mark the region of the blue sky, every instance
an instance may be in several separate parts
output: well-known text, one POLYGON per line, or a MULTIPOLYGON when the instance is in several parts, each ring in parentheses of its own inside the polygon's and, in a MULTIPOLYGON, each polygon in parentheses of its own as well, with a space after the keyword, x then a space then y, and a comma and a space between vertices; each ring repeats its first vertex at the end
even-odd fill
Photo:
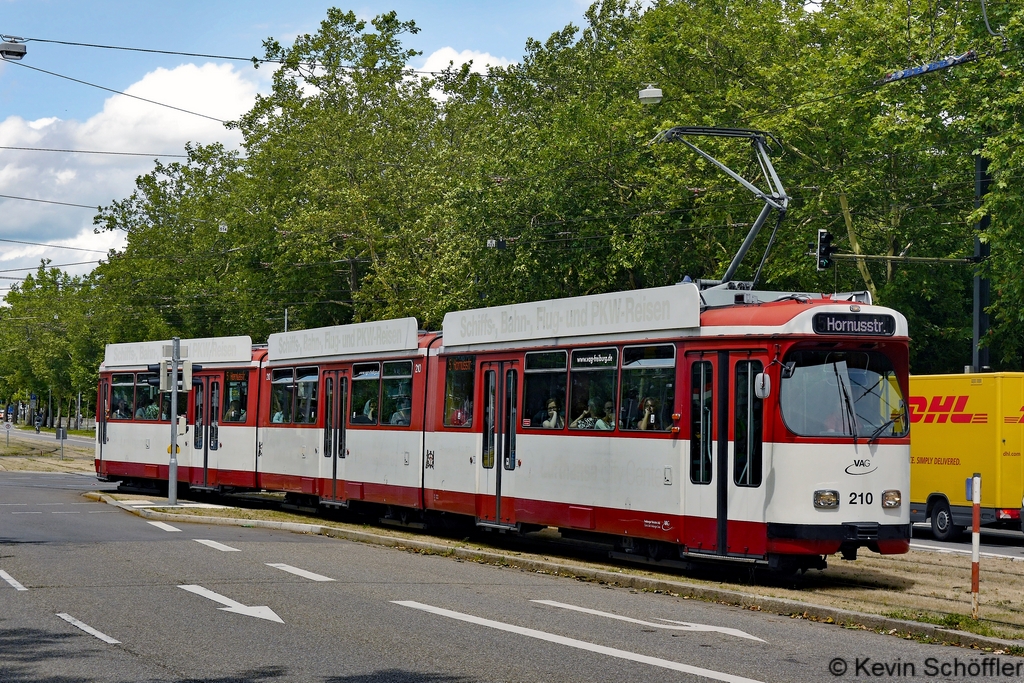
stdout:
MULTIPOLYGON (((268 1, 176 0, 172 2, 97 0, 0 0, 0 34, 24 37, 246 57, 262 55, 262 40, 271 36, 288 43, 296 35, 315 31, 331 5, 367 18, 395 9, 401 18, 414 20, 422 31, 409 39, 409 46, 425 53, 412 65, 420 66, 430 54, 443 47, 480 52, 518 62, 528 36, 542 39, 571 22, 580 25, 587 3, 576 0, 516 0, 512 2, 457 0, 396 0, 347 4, 309 0, 268 1)), ((172 68, 184 62, 201 63, 198 59, 103 50, 30 42, 24 63, 119 90, 126 88, 157 67, 172 68)), ((100 109, 108 93, 25 70, 7 67, 0 78, 0 118, 14 114, 30 119, 53 116, 83 120, 100 109)))
MULTIPOLYGON (((395 9, 401 19, 413 19, 421 30, 406 43, 423 54, 409 64, 414 68, 437 68, 451 59, 502 64, 520 60, 528 36, 542 40, 571 22, 579 26, 589 2, 582 0, 517 0, 513 2, 420 0, 361 1, 349 4, 304 0, 269 1, 179 0, 168 2, 109 0, 0 0, 0 35, 245 57, 262 56, 262 41, 271 36, 288 45, 298 34, 315 32, 330 6, 353 11, 362 19, 395 9)), ((157 153, 179 153, 187 141, 238 143, 237 134, 212 121, 158 107, 0 61, 0 147, 29 147, 157 153)), ((234 118, 249 108, 256 94, 268 90, 270 70, 238 62, 68 46, 29 40, 23 64, 224 119, 234 118)), ((96 206, 130 195, 135 177, 152 169, 153 158, 65 154, 0 149, 0 194, 96 206)), ((0 297, 16 278, 45 257, 59 264, 97 259, 103 255, 55 248, 59 245, 103 250, 120 245, 123 235, 93 235, 93 210, 0 198, 0 238, 52 244, 48 248, 0 241, 0 297)), ((87 272, 91 264, 68 267, 69 272, 87 272)))

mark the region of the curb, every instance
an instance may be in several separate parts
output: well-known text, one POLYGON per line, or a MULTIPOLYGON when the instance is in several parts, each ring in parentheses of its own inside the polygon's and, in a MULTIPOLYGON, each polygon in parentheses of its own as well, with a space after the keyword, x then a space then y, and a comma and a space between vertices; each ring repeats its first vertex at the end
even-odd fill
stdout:
POLYGON ((897 619, 845 609, 828 607, 782 598, 776 598, 727 589, 709 587, 678 581, 645 577, 565 563, 524 558, 501 552, 452 547, 427 541, 400 538, 374 533, 316 524, 209 517, 197 517, 185 519, 180 515, 130 507, 108 496, 94 492, 82 494, 90 499, 106 503, 146 519, 215 525, 263 528, 323 536, 387 547, 416 550, 461 559, 505 566, 533 572, 576 578, 652 592, 657 592, 735 606, 754 611, 771 612, 794 618, 802 618, 849 628, 863 628, 890 635, 907 635, 930 639, 933 643, 982 649, 1001 650, 1024 648, 1024 640, 1010 640, 978 635, 914 621, 897 619))

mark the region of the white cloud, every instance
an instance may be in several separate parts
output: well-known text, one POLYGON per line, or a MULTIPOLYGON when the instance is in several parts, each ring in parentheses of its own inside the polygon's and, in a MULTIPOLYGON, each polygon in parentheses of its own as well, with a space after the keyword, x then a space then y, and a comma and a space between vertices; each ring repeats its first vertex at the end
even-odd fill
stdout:
POLYGON ((515 61, 502 57, 496 57, 488 53, 471 50, 464 50, 460 52, 449 46, 437 50, 429 55, 422 66, 418 68, 419 71, 438 72, 443 70, 453 63, 457 67, 472 60, 471 70, 478 73, 485 73, 488 65, 497 67, 510 65, 515 61))
MULTIPOLYGON (((0 122, 0 146, 181 154, 187 141, 207 144, 219 141, 232 148, 241 142, 240 132, 227 130, 220 122, 115 94, 106 100, 102 111, 83 122, 50 117, 29 121, 13 116, 0 122)), ((133 191, 135 178, 152 170, 153 157, 143 157, 4 150, 0 150, 0 194, 96 207, 127 196, 133 191)), ((173 69, 156 69, 125 90, 130 94, 224 120, 235 119, 251 108, 258 92, 266 92, 272 69, 240 71, 234 66, 209 63, 204 65, 184 64, 173 69)), ((123 245, 122 234, 93 234, 94 209, 0 198, 0 238, 101 250, 123 245)), ((100 258, 103 254, 0 242, 0 261, 5 269, 37 266, 40 258, 50 258, 55 265, 100 258)), ((66 268, 75 275, 90 271, 91 265, 66 268)), ((0 297, 11 281, 1 280, 0 297)))

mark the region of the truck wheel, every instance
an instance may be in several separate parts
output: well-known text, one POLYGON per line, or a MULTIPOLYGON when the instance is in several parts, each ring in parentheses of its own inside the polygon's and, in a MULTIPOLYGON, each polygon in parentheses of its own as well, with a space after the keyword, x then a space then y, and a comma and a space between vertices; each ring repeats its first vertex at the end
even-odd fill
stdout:
POLYGON ((949 505, 945 500, 939 500, 933 507, 931 514, 931 524, 932 534, 935 539, 941 541, 948 541, 955 540, 962 532, 962 528, 954 524, 949 505))

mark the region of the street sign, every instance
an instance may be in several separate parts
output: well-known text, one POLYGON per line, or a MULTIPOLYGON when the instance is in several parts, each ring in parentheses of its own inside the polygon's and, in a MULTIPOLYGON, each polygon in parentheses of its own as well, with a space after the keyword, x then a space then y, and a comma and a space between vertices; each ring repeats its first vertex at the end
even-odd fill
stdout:
POLYGON ((67 432, 66 428, 58 427, 55 432, 56 439, 62 441, 67 439, 67 432))
POLYGON ((13 427, 12 423, 10 422, 4 422, 4 427, 6 431, 11 431, 13 427))

